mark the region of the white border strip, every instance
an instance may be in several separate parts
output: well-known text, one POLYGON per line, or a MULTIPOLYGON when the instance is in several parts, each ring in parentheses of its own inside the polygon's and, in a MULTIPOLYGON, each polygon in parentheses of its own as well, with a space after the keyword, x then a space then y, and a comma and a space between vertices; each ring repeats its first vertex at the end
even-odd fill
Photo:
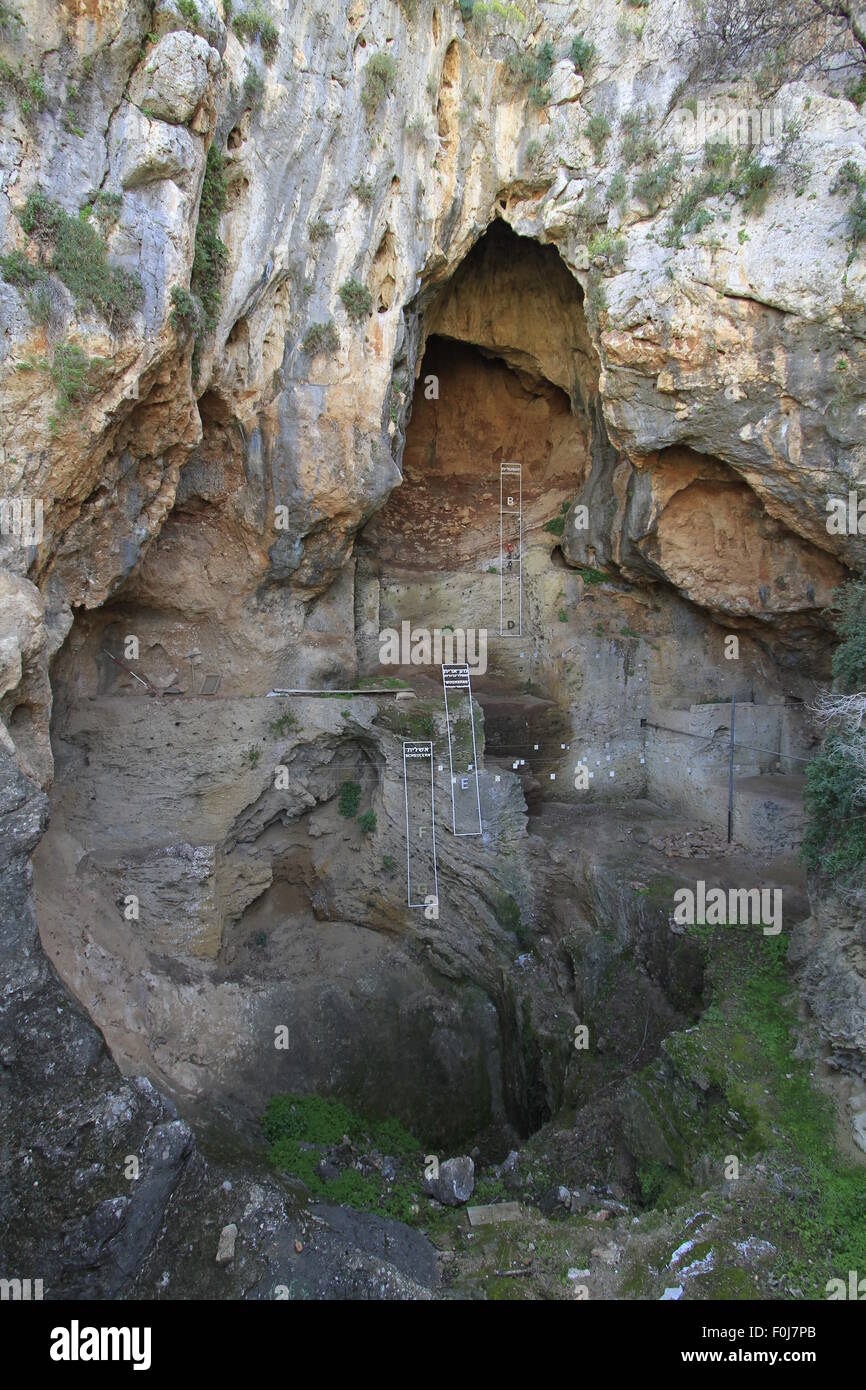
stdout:
POLYGON ((438 880, 435 831, 434 778, 433 741, 415 740, 403 740, 404 795, 405 799, 407 843, 407 903, 410 908, 424 908, 429 905, 425 902, 416 903, 411 900, 410 839, 407 771, 406 766, 406 744, 413 746, 424 746, 429 748, 431 785, 431 814, 434 886, 436 900, 438 905, 438 880))

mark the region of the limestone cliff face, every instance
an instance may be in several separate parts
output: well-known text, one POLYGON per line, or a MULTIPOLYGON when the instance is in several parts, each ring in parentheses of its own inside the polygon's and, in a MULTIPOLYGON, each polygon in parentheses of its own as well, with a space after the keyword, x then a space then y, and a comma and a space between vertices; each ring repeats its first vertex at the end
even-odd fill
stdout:
MULTIPOLYGON (((745 215, 731 193, 710 201, 711 229, 666 245, 672 208, 704 156, 682 139, 684 69, 675 56, 692 20, 680 4, 654 4, 640 35, 617 27, 613 2, 573 16, 552 5, 467 20, 447 4, 352 3, 275 15, 275 41, 242 38, 206 0, 187 21, 170 1, 43 7, 26 1, 2 38, 11 63, 44 80, 38 102, 11 88, 2 120, 3 164, 0 228, 4 249, 36 259, 41 249, 20 226, 27 196, 40 189, 72 215, 96 192, 120 197, 114 222, 103 225, 110 260, 139 275, 143 291, 127 327, 112 330, 53 276, 48 323, 33 323, 22 286, 3 280, 2 396, 5 492, 45 499, 45 534, 35 551, 5 544, 6 569, 30 581, 8 602, 10 683, 21 666, 21 757, 43 782, 50 776, 44 665, 69 629, 72 608, 98 606, 134 574, 171 513, 183 464, 210 461, 210 532, 200 566, 233 549, 245 572, 234 610, 249 619, 255 592, 275 587, 265 650, 298 637, 305 619, 293 596, 320 590, 349 559, 354 531, 400 481, 402 434, 424 336, 436 327, 460 338, 448 297, 432 302, 494 217, 557 253, 581 290, 605 289, 583 345, 568 340, 539 304, 502 304, 485 340, 506 360, 534 357, 536 370, 577 398, 597 393, 597 447, 610 440, 589 482, 595 557, 666 579, 715 612, 768 619, 815 615, 845 565, 863 563, 862 538, 827 535, 825 500, 862 481, 864 261, 848 259, 843 198, 830 191, 845 160, 863 161, 864 120, 853 105, 801 79, 773 97, 776 132, 764 153, 782 165, 763 210, 745 215), (217 232, 227 251, 214 327, 201 335, 193 385, 189 333, 171 323, 172 290, 190 285, 206 153, 211 146, 224 156, 227 193, 217 232), (666 188, 609 200, 614 173, 628 168, 628 119, 637 112, 663 163, 678 146, 684 159, 666 188), (56 349, 69 341, 98 362, 73 409, 57 419, 56 349), (508 53, 536 55, 549 40, 555 61, 540 97, 508 72, 508 53), (585 78, 564 55, 575 30, 590 23, 599 57, 585 78), (731 562, 717 521, 707 530, 707 512, 749 535, 747 566, 731 562), (765 555, 790 535, 790 584, 767 586, 765 555), (34 603, 44 605, 47 640, 23 653, 17 633, 34 603), (368 289, 371 307, 353 322, 337 292, 351 278, 368 289), (339 341, 332 354, 304 350, 310 325, 333 322, 339 341), (591 119, 601 116, 612 132, 593 147, 591 119), (275 530, 275 507, 288 507, 288 530, 275 530), (702 532, 690 558, 678 538, 702 532), (608 232, 625 242, 611 259, 608 232)), ((569 527, 564 548, 569 559, 585 560, 587 537, 569 527)))
MULTIPOLYGON (((828 666, 825 609, 835 585, 866 563, 866 539, 827 528, 827 499, 866 489, 866 263, 847 226, 852 167, 866 169, 866 118, 810 65, 766 99, 746 82, 713 89, 693 61, 694 14, 688 0, 657 0, 630 20, 618 3, 460 6, 440 0, 327 0, 265 12, 172 0, 22 0, 0 35, 5 62, 0 119, 0 408, 4 497, 42 501, 42 532, 0 535, 0 723, 10 816, 30 807, 6 898, 11 924, 29 890, 25 858, 40 836, 44 791, 59 772, 52 827, 37 854, 42 942, 124 1066, 181 1095, 251 1110, 273 1089, 340 1082, 376 1106, 388 1098, 446 1135, 479 1119, 531 1129, 580 1091, 570 1068, 577 968, 601 980, 606 931, 633 963, 616 1024, 625 1055, 637 1057, 695 1010, 701 986, 689 957, 679 978, 665 954, 666 919, 635 906, 633 832, 601 822, 578 856, 564 811, 526 830, 546 791, 572 791, 552 762, 533 781, 507 751, 542 721, 595 768, 594 801, 674 802, 692 823, 727 813, 721 708, 735 684, 747 740, 735 828, 768 852, 792 850, 799 828, 797 764, 813 746, 801 707, 828 666), (379 627, 497 610, 498 462, 525 460, 527 641, 498 654, 502 687, 485 708, 484 840, 452 841, 440 929, 406 912, 400 734, 444 737, 434 711, 411 729, 369 700, 304 706, 302 728, 259 697, 271 687, 333 687, 375 676, 379 627), (692 117, 721 94, 739 108, 774 108, 751 166, 705 151, 692 117), (106 661, 133 633, 151 686, 195 696, 206 673, 219 678, 221 703, 130 700, 137 687, 106 661), (345 776, 363 783, 379 826, 369 843, 333 803, 345 776), (543 931, 525 975, 508 922, 512 911, 543 931), (299 1019, 292 1055, 274 1055, 274 1028, 299 1019), (274 795, 274 760, 292 765, 291 796, 274 795), (268 939, 267 914, 299 926, 291 941, 268 939), (720 649, 727 629, 743 643, 734 677, 720 649), (570 44, 583 30, 596 52, 579 72, 570 44), (118 906, 132 893, 142 912, 133 929, 118 906), (417 1078, 432 1068, 439 1092, 421 1099, 417 1078), (677 732, 706 745, 686 761, 677 732), (661 738, 641 729, 666 713, 661 738)), ((859 1002, 838 1034, 846 1058, 864 1049, 859 1002)), ((813 966, 809 984, 820 1016, 828 971, 813 966)), ((640 855, 661 870, 665 825, 640 855)), ((177 1173, 187 1166, 186 1135, 178 1132, 177 1173)), ((148 1124, 171 1117, 147 1099, 148 1124)))

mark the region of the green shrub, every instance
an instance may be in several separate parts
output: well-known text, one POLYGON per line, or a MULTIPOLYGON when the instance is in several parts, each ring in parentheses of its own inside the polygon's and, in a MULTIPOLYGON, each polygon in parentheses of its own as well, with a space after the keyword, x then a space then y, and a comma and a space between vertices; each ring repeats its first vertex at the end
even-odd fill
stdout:
POLYGON ((323 218, 318 218, 308 224, 308 237, 311 242, 316 242, 329 239, 331 235, 331 228, 328 222, 323 218))
POLYGON ((44 283, 40 283, 26 292, 25 300, 30 318, 34 323, 45 326, 52 320, 52 302, 48 286, 44 283))
POLYGON ((252 769, 256 768, 261 758, 261 749, 251 743, 244 752, 244 759, 252 769))
POLYGON ((92 378, 94 370, 105 365, 104 358, 90 358, 78 345, 64 342, 55 347, 50 365, 45 359, 37 360, 30 359, 17 365, 20 370, 37 370, 47 371, 55 388, 55 412, 50 418, 50 429, 53 434, 74 406, 81 406, 94 394, 96 387, 92 378))
POLYGON ((140 281, 130 271, 109 265, 104 240, 89 219, 90 209, 85 207, 79 217, 72 217, 39 190, 29 195, 21 217, 22 228, 42 246, 49 259, 49 267, 70 290, 80 308, 92 308, 113 327, 126 324, 141 300, 143 293, 140 281))
POLYGON ((394 91, 396 79, 396 65, 389 54, 382 52, 373 53, 366 66, 361 99, 368 118, 372 116, 386 97, 394 91))
POLYGON ((43 268, 31 262, 21 250, 16 249, 7 255, 0 256, 0 275, 8 283, 18 288, 29 287, 45 279, 45 272, 43 268))
POLYGON ((177 0, 178 10, 181 16, 186 22, 194 27, 199 23, 199 12, 194 0, 177 0))
POLYGON ((610 123, 603 114, 594 114, 589 119, 586 130, 587 137, 593 148, 596 160, 600 160, 605 144, 611 133, 610 123))
POLYGON ((194 296, 181 286, 177 285, 171 287, 170 300, 172 306, 169 317, 170 321, 176 332, 180 333, 185 332, 194 333, 198 327, 199 321, 199 314, 197 302, 194 296))
POLYGON ((846 742, 866 749, 866 731, 843 740, 836 732, 828 735, 821 751, 807 767, 804 797, 807 825, 801 848, 801 856, 805 864, 835 882, 861 884, 866 868, 866 809, 858 794, 863 775, 847 754, 846 742))
POLYGON ((623 173, 618 171, 612 179, 608 187, 607 194, 609 201, 616 206, 622 206, 627 200, 628 192, 626 180, 623 173))
POLYGON ((586 75, 594 64, 596 59, 596 49, 593 42, 586 39, 584 33, 580 32, 574 36, 571 46, 570 55, 576 70, 586 75))
POLYGON ((852 692, 866 687, 866 579, 849 582, 834 595, 834 627, 841 640, 833 656, 832 669, 834 678, 839 681, 845 691, 852 692))
POLYGON ((337 351, 339 347, 339 334, 333 322, 329 319, 326 323, 310 323, 303 340, 303 349, 312 356, 322 352, 332 353, 337 351))
POLYGON ((368 205, 372 203, 374 196, 374 185, 363 176, 359 176, 351 185, 353 191, 361 203, 368 205))
POLYGON ((228 250, 217 234, 219 221, 226 204, 226 186, 224 174, 224 157, 213 143, 208 150, 200 202, 190 287, 202 307, 202 330, 209 332, 215 327, 221 301, 220 284, 228 259, 228 250))
POLYGON ((761 212, 776 181, 777 171, 775 166, 761 161, 753 151, 749 151, 738 161, 739 183, 739 195, 742 199, 744 214, 761 212))
POLYGON ((257 2, 251 9, 243 11, 233 18, 232 26, 239 38, 250 43, 258 39, 267 61, 271 61, 276 54, 279 44, 279 32, 262 7, 257 2))
POLYGON ((601 316, 605 313, 608 307, 606 292, 600 276, 597 271, 589 274, 587 290, 584 303, 586 316, 590 327, 597 329, 600 325, 601 316))
POLYGON ((17 11, 6 3, 5 0, 0 0, 0 32, 10 34, 14 34, 19 28, 23 27, 23 21, 17 11))
POLYGON ((650 131, 655 118, 653 111, 647 107, 642 110, 633 109, 623 114, 619 123, 621 137, 621 154, 626 168, 631 168, 636 164, 644 164, 658 157, 658 144, 650 131))
MULTIPOLYGON (((835 881, 866 887, 866 811, 861 792, 863 774, 850 754, 852 748, 866 756, 866 729, 852 729, 843 734, 834 731, 828 734, 820 753, 807 767, 804 800, 808 822, 800 853, 806 865, 835 881)), ((866 580, 850 580, 834 596, 834 627, 841 640, 833 656, 832 669, 834 677, 843 692, 853 693, 866 687, 866 580)))
POLYGON ((544 531, 555 535, 559 537, 563 535, 565 524, 565 515, 559 515, 546 522, 543 528, 544 531))
POLYGON ((354 819, 358 811, 361 797, 361 788, 359 784, 348 779, 341 785, 338 801, 338 808, 340 815, 347 819, 354 819))
POLYGON ((373 834, 377 827, 377 818, 375 812, 371 809, 369 809, 358 817, 357 823, 363 834, 368 835, 373 834))
POLYGON ((588 244, 588 253, 591 259, 601 258, 609 265, 623 265, 627 248, 626 240, 613 232, 606 231, 597 233, 593 236, 588 244))
POLYGON ((243 95, 252 110, 256 110, 260 107, 265 89, 265 83, 263 77, 254 66, 248 65, 243 84, 243 95))
POLYGON ((866 237, 866 174, 851 160, 846 160, 829 189, 831 194, 844 193, 851 196, 847 214, 847 228, 850 239, 850 253, 848 259, 848 265, 852 261, 861 243, 866 237))
POLYGON ((678 159, 674 157, 669 160, 642 171, 635 179, 632 186, 632 193, 654 213, 670 190, 679 165, 678 159))
POLYGON ((866 73, 858 79, 856 83, 850 85, 846 90, 846 97, 861 110, 866 97, 866 73))
POLYGON ((339 288, 339 295, 351 320, 357 323, 369 314, 372 304, 372 297, 368 289, 354 278, 350 278, 339 288))
POLYGON ((551 99, 547 83, 551 74, 555 57, 552 44, 547 40, 534 52, 523 50, 509 50, 504 61, 505 70, 508 78, 514 85, 528 85, 530 89, 530 98, 534 105, 542 107, 551 99))
POLYGON ((508 930, 516 932, 521 922, 521 915, 519 906, 511 895, 504 893, 498 893, 495 898, 493 904, 494 914, 499 925, 508 930))
POLYGON ((286 711, 271 722, 269 726, 273 734, 278 737, 282 737, 288 732, 296 727, 296 719, 292 713, 286 711))
POLYGON ((13 93, 17 100, 22 115, 29 120, 37 113, 43 111, 47 103, 47 94, 40 72, 34 71, 25 77, 22 68, 15 69, 8 61, 0 57, 0 85, 13 93))

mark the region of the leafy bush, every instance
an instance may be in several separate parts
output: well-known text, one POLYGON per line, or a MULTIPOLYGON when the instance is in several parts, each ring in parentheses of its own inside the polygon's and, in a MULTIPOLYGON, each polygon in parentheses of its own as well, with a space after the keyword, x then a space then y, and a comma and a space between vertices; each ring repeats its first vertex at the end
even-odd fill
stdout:
POLYGON ((5 0, 0 0, 0 32, 14 34, 18 28, 23 27, 23 21, 17 11, 12 7, 5 3, 5 0))
MULTIPOLYGON (((864 767, 866 763, 866 730, 855 725, 843 732, 834 730, 826 737, 821 752, 807 767, 804 800, 807 816, 807 827, 801 850, 802 857, 807 866, 840 883, 863 888, 866 884, 866 797, 864 793, 864 767)), ((833 656, 832 671, 838 686, 846 693, 862 691, 866 686, 866 580, 851 580, 834 595, 834 626, 841 640, 833 656)))
POLYGON ((212 332, 217 320, 221 301, 220 282, 228 260, 228 250, 217 234, 219 220, 226 204, 226 186, 224 174, 224 158, 213 143, 208 150, 200 201, 191 279, 191 289, 202 307, 202 329, 212 332))
POLYGON ((621 154, 626 167, 631 168, 636 164, 644 164, 658 157, 658 146, 650 128, 654 119, 653 113, 648 107, 643 110, 633 109, 623 114, 619 124, 622 137, 621 154))
MULTIPOLYGON (((863 775, 848 754, 849 742, 835 732, 827 737, 821 752, 807 767, 804 801, 808 822, 801 849, 802 860, 811 870, 818 870, 829 879, 845 884, 862 879, 866 861, 866 809, 859 794, 863 775)), ((861 734, 854 742, 866 748, 866 734, 861 734)))
POLYGON ((30 317, 34 323, 44 326, 48 324, 52 318, 53 308, 49 289, 47 283, 40 283, 26 293, 25 300, 30 317))
POLYGON ((626 201, 628 194, 627 184, 623 173, 619 170, 612 179, 608 187, 607 194, 609 201, 616 206, 622 206, 626 201))
POLYGON ((275 736, 280 737, 296 727, 296 720, 294 716, 291 712, 286 711, 271 722, 269 726, 272 732, 275 736))
POLYGON ((339 349, 339 334, 333 322, 329 319, 326 323, 310 323, 303 340, 303 349, 313 356, 322 352, 333 353, 339 349))
POLYGON ((22 228, 39 243, 48 258, 49 267, 72 292, 79 307, 91 308, 101 315, 112 327, 125 324, 141 301, 143 291, 139 279, 127 270, 109 265, 104 241, 89 219, 90 208, 85 208, 78 217, 72 217, 38 189, 28 196, 21 218, 22 228))
POLYGON ((256 110, 260 107, 265 88, 264 78, 254 66, 248 65, 243 84, 243 95, 252 110, 256 110))
POLYGON ((323 241, 329 239, 331 235, 331 228, 328 222, 323 218, 318 218, 308 224, 308 237, 311 242, 323 241))
POLYGON ((371 809, 369 809, 358 817, 357 823, 363 834, 368 835, 374 833, 377 827, 377 818, 375 812, 371 809))
POLYGON ((350 278, 339 288, 339 295, 352 321, 357 322, 364 318, 369 314, 372 304, 372 297, 368 289, 354 278, 350 278))
POLYGON ((251 9, 243 11, 233 18, 232 25, 238 37, 247 42, 253 42, 258 39, 267 61, 271 61, 276 54, 279 44, 279 32, 262 7, 257 2, 251 9))
POLYGON ((596 159, 600 159, 606 142, 612 133, 610 123, 603 114, 593 114, 587 123, 586 135, 593 148, 596 159))
POLYGON ((632 186, 632 193, 654 213, 670 190, 679 165, 675 156, 669 160, 644 170, 635 179, 632 186))
POLYGON ((746 214, 761 212, 776 180, 777 172, 775 165, 761 162, 753 151, 749 151, 738 163, 740 184, 739 193, 743 203, 743 209, 746 214))
POLYGON ((546 40, 535 53, 524 50, 509 50, 504 61, 507 76, 514 85, 530 85, 530 98, 535 106, 545 106, 550 98, 550 92, 546 85, 551 74, 555 57, 552 44, 546 40))
POLYGON ((197 26, 200 16, 195 0, 177 0, 178 9, 181 16, 186 21, 188 25, 197 26))
POLYGON ((571 46, 570 55, 576 70, 586 75, 594 64, 596 59, 596 48, 592 41, 586 39, 584 33, 580 32, 574 36, 571 46))
POLYGON ((609 265, 620 265, 624 262, 627 246, 626 240, 612 232, 598 232, 590 241, 588 245, 588 253, 591 259, 601 258, 609 265))
POLYGON ((596 271, 588 276, 588 285, 584 303, 587 320, 590 327, 596 329, 600 326, 601 315, 606 312, 608 305, 606 292, 600 276, 596 271))
POLYGON ((847 227, 850 239, 850 253, 848 259, 848 265, 852 261, 860 245, 866 237, 866 172, 861 171, 852 160, 846 160, 830 188, 831 193, 846 193, 852 196, 847 215, 847 227))
POLYGON ((176 332, 185 332, 194 333, 199 326, 199 313, 197 301, 194 296, 181 286, 177 285, 171 287, 170 300, 172 306, 169 317, 170 321, 176 332))
POLYGON ((832 667, 833 675, 847 692, 866 688, 866 580, 850 581, 834 595, 835 611, 834 627, 841 640, 833 656, 832 667))
POLYGON ((361 796, 361 788, 359 784, 348 779, 341 785, 338 801, 338 808, 340 815, 347 819, 353 819, 358 812, 361 796))
POLYGON ((29 120, 37 113, 43 111, 47 103, 47 93, 40 73, 35 71, 26 76, 20 67, 16 70, 4 59, 0 58, 0 85, 13 93, 17 99, 22 115, 29 120))
POLYGON ((359 176, 351 185, 353 191, 361 203, 368 205, 372 203, 374 196, 374 185, 363 176, 359 176))
POLYGON ((382 52, 373 53, 366 66, 364 81, 361 97, 362 103, 369 118, 373 115, 385 98, 394 90, 396 79, 396 65, 389 54, 382 52))
POLYGON ((80 403, 93 393, 93 388, 90 379, 91 367, 100 359, 91 359, 78 345, 67 343, 57 344, 49 374, 56 389, 56 403, 59 414, 64 415, 72 405, 80 403))
POLYGON ((18 288, 22 288, 32 286, 45 278, 45 271, 39 266, 30 261, 21 250, 16 249, 10 253, 0 257, 0 275, 8 283, 18 288))

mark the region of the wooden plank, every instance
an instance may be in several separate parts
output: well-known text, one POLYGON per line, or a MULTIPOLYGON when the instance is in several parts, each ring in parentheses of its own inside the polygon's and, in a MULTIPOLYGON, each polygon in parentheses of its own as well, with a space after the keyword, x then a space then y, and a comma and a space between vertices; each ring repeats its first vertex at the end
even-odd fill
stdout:
POLYGON ((467 1215, 471 1226, 481 1226, 520 1219, 520 1210, 518 1202, 503 1202, 486 1205, 467 1207, 467 1215))

